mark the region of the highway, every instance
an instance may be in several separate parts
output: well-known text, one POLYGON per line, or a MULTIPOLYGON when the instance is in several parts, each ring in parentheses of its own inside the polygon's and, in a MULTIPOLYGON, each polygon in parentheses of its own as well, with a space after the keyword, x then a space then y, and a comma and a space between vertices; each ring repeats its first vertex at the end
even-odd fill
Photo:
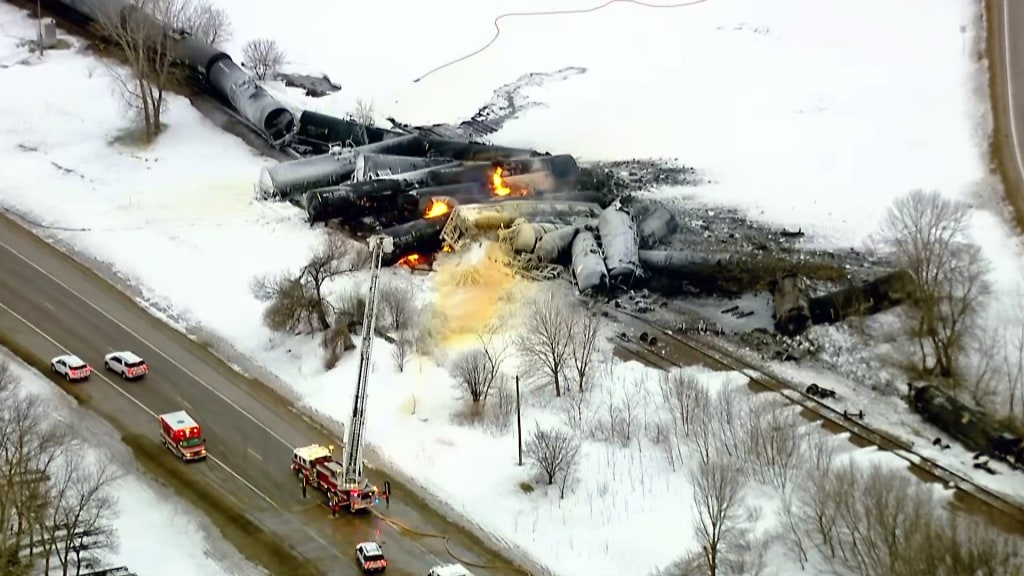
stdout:
MULTIPOLYGON (((452 562, 442 539, 413 537, 373 515, 331 517, 319 492, 311 490, 303 500, 300 485, 288 467, 292 447, 317 442, 339 446, 343 443, 311 423, 271 388, 241 375, 204 348, 139 307, 132 299, 79 263, 6 217, 0 217, 0 332, 45 360, 66 351, 79 355, 97 369, 90 381, 75 385, 88 400, 83 404, 121 429, 146 434, 157 442, 156 414, 185 408, 203 426, 211 457, 205 462, 186 465, 165 454, 177 466, 182 466, 191 481, 206 483, 319 568, 321 574, 358 574, 353 554, 355 542, 380 538, 389 560, 388 574, 421 576, 436 564, 452 562), (134 351, 149 362, 151 373, 142 381, 126 382, 103 370, 103 354, 122 349, 134 351)), ((448 535, 451 548, 462 558, 483 565, 508 565, 508 561, 425 505, 410 489, 391 477, 393 497, 388 510, 381 502, 379 511, 417 530, 448 535)), ((479 568, 477 574, 512 574, 516 571, 479 568)), ((382 487, 385 477, 370 470, 370 479, 382 487)))
POLYGON ((987 40, 987 54, 989 61, 991 100, 994 117, 993 152, 1004 179, 1006 197, 1015 212, 1018 225, 1024 228, 1024 3, 1017 0, 986 0, 987 40))

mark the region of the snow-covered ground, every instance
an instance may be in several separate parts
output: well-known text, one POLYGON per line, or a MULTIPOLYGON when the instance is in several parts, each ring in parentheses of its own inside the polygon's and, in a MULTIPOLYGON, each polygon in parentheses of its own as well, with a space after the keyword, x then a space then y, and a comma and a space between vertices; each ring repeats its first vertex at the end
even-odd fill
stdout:
POLYGON ((6 349, 0 348, 0 362, 6 362, 20 383, 22 390, 52 408, 52 417, 70 426, 73 434, 85 442, 93 457, 118 461, 123 473, 109 488, 116 499, 117 509, 113 522, 118 542, 116 549, 102 554, 101 561, 92 563, 95 569, 123 566, 139 576, 169 576, 185 574, 201 574, 205 576, 230 576, 257 575, 265 572, 246 561, 199 512, 168 490, 140 472, 130 460, 130 451, 121 443, 117 432, 94 415, 78 407, 73 400, 50 382, 46 377, 22 362, 6 349))
MULTIPOLYGON (((981 152, 989 127, 982 69, 973 56, 980 22, 975 1, 887 0, 712 0, 687 8, 655 10, 622 3, 585 15, 502 19, 500 37, 489 50, 413 83, 413 79, 484 44, 493 35, 492 19, 503 12, 591 7, 585 0, 378 2, 366 3, 292 2, 284 12, 279 4, 218 0, 236 23, 232 54, 248 39, 269 34, 280 42, 298 68, 326 72, 345 89, 319 101, 276 86, 297 104, 325 112, 346 113, 358 98, 374 100, 379 114, 414 123, 453 121, 467 117, 488 100, 493 89, 524 74, 582 65, 588 72, 529 92, 544 105, 505 125, 495 143, 533 146, 589 159, 672 156, 705 172, 714 183, 684 191, 696 200, 736 205, 772 222, 803 229, 817 245, 858 244, 870 235, 891 199, 913 188, 930 188, 977 201, 976 236, 996 265, 1000 290, 1016 290, 1020 276, 1018 249, 1001 216, 989 212, 995 193, 981 152)), ((344 421, 350 399, 356 361, 352 354, 325 373, 319 339, 274 337, 260 322, 262 307, 249 292, 253 275, 300 266, 319 236, 294 208, 252 201, 252 184, 265 160, 204 119, 181 98, 169 98, 166 131, 152 148, 142 151, 110 144, 125 124, 105 66, 77 50, 49 52, 41 62, 19 45, 35 33, 25 13, 0 3, 0 85, 11 87, 0 99, 0 155, 12 169, 0 170, 0 204, 40 224, 39 233, 108 264, 149 303, 181 325, 211 331, 283 382, 309 406, 331 406, 330 415, 344 421)), ((641 451, 588 441, 579 480, 565 499, 519 488, 531 475, 515 465, 516 439, 450 423, 460 405, 450 377, 431 357, 415 357, 402 375, 393 373, 389 344, 377 344, 368 438, 379 454, 495 535, 521 547, 560 575, 640 572, 665 565, 691 548, 689 481, 650 445, 641 451)), ((475 295, 447 294, 443 274, 424 280, 424 301, 500 308, 496 294, 519 290, 500 275, 488 276, 475 295)), ((644 390, 656 389, 656 377, 633 364, 608 364, 603 382, 635 382, 644 390)), ((560 418, 537 401, 528 403, 526 424, 560 418)), ((736 382, 736 375, 702 375, 703 380, 736 382)))

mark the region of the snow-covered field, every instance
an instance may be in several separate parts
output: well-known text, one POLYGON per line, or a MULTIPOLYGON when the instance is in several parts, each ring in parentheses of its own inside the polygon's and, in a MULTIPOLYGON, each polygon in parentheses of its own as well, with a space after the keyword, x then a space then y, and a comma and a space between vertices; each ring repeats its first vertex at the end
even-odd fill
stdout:
POLYGON ((116 549, 103 553, 99 562, 92 563, 95 570, 123 565, 139 576, 170 576, 184 574, 200 574, 204 576, 234 576, 263 574, 262 570, 249 563, 223 539, 214 527, 198 512, 171 492, 140 472, 131 461, 130 451, 121 443, 117 432, 94 415, 78 407, 73 400, 50 382, 46 377, 22 362, 6 349, 0 348, 0 362, 6 362, 20 383, 22 390, 52 408, 52 417, 70 426, 73 434, 85 442, 93 457, 101 459, 112 459, 120 465, 123 475, 109 487, 117 502, 113 525, 116 530, 118 543, 116 549))
MULTIPOLYGON (((240 45, 253 37, 273 35, 298 69, 327 72, 344 91, 312 101, 280 86, 274 87, 301 106, 341 115, 359 98, 374 100, 379 115, 415 123, 461 120, 487 101, 493 89, 524 74, 582 65, 587 73, 531 91, 530 97, 545 104, 510 122, 494 137, 495 143, 532 146, 588 159, 672 156, 703 171, 714 183, 695 188, 655 192, 747 208, 758 218, 804 230, 816 245, 857 245, 873 233, 890 200, 912 188, 930 188, 977 202, 976 236, 998 269, 997 288, 1008 295, 1021 279, 1019 251, 1000 214, 981 148, 989 131, 983 71, 972 50, 980 41, 978 7, 971 0, 712 0, 686 8, 655 10, 622 3, 591 14, 502 19, 500 37, 488 51, 415 82, 411 80, 486 43, 493 33, 492 20, 502 12, 586 8, 588 1, 412 2, 392 0, 346 5, 305 0, 288 4, 217 0, 229 12, 237 29, 230 51, 240 58, 240 45)), ((252 275, 300 266, 319 236, 294 208, 252 201, 252 185, 263 163, 242 142, 213 126, 180 98, 170 98, 167 130, 153 147, 142 152, 110 143, 126 125, 105 66, 77 50, 49 52, 41 62, 19 45, 35 33, 25 13, 0 3, 0 85, 11 87, 0 99, 0 157, 16 169, 0 170, 0 204, 38 223, 42 234, 109 265, 151 305, 182 325, 211 331, 284 383, 310 406, 331 406, 330 414, 343 421, 349 405, 356 362, 352 354, 325 373, 318 339, 274 337, 260 322, 262 307, 249 292, 252 275)), ((415 357, 403 374, 393 374, 390 346, 377 344, 368 436, 379 454, 498 537, 520 546, 560 575, 641 572, 665 565, 692 547, 690 482, 651 446, 639 451, 588 441, 579 481, 565 499, 519 488, 531 474, 515 465, 516 439, 450 423, 459 406, 450 377, 431 357, 415 357)), ((637 382, 642 389, 656 390, 657 379, 643 368, 609 361, 604 382, 637 382)), ((527 422, 559 418, 538 401, 527 404, 527 422)), ((423 279, 425 302, 442 293, 443 278, 423 279)), ((496 276, 482 289, 511 293, 510 282, 496 276)), ((497 306, 496 297, 480 294, 466 301, 497 306)), ((708 381, 737 379, 728 374, 702 377, 708 381)))

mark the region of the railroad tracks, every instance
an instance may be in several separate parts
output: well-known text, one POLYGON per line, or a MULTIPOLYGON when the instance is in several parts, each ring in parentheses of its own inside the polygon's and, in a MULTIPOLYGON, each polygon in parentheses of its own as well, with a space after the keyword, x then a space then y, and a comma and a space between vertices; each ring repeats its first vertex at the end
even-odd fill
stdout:
MULTIPOLYGON (((915 451, 911 443, 850 417, 804 392, 799 384, 770 373, 765 368, 756 366, 708 339, 686 335, 678 335, 637 314, 617 309, 609 312, 627 317, 650 328, 652 333, 656 332, 663 346, 667 342, 684 347, 693 353, 717 365, 743 373, 754 385, 776 393, 820 418, 879 448, 890 452, 908 462, 911 466, 939 480, 1012 519, 1024 529, 1024 507, 976 483, 972 480, 915 451)), ((682 367, 682 365, 651 348, 630 343, 620 343, 620 348, 630 355, 649 365, 663 369, 667 365, 671 367, 682 367)))

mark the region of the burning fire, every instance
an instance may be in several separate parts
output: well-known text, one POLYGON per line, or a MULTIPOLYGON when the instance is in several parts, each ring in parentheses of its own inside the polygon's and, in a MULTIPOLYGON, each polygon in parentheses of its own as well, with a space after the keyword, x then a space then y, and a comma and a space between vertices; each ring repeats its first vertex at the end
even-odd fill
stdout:
POLYGON ((416 253, 412 253, 400 259, 396 264, 398 266, 405 266, 410 268, 414 268, 418 265, 423 263, 424 259, 421 255, 416 253))
POLYGON ((511 195, 512 191, 511 188, 506 185, 502 177, 503 170, 500 166, 495 168, 492 178, 492 185, 495 196, 503 197, 511 195))
POLYGON ((434 197, 431 201, 430 205, 425 212, 424 218, 429 219, 438 217, 448 213, 451 210, 447 203, 434 197))

